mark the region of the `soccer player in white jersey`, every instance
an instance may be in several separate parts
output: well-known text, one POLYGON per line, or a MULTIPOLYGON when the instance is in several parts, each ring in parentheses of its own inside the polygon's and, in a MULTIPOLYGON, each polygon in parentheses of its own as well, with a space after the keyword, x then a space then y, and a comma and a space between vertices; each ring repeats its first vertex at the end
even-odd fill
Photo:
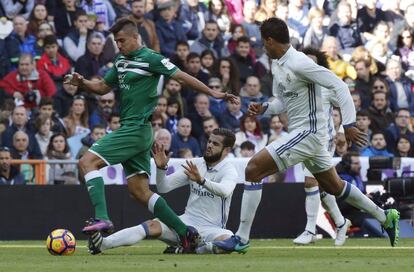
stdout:
MULTIPOLYGON (((245 170, 245 178, 247 182, 260 183, 263 178, 284 170, 298 163, 304 163, 307 168, 317 180, 319 184, 325 191, 370 214, 380 222, 390 239, 391 246, 395 246, 398 240, 398 233, 399 213, 396 209, 383 210, 374 203, 357 188, 351 184, 341 180, 332 164, 330 155, 326 147, 328 139, 327 122, 322 103, 321 86, 330 91, 330 95, 335 96, 341 111, 345 136, 358 145, 362 145, 366 143, 364 134, 355 127, 355 109, 346 84, 327 69, 318 65, 304 54, 295 50, 289 43, 289 32, 285 22, 275 17, 264 20, 261 26, 262 38, 266 52, 272 60, 273 88, 273 94, 276 98, 270 103, 251 103, 248 110, 252 115, 268 113, 275 114, 287 111, 288 119, 288 134, 271 143, 252 157, 245 170)), ((236 235, 218 244, 222 248, 230 251, 236 249, 242 242, 236 235)))
MULTIPOLYGON (((312 243, 316 241, 316 222, 321 200, 324 207, 330 215, 336 226, 336 231, 335 246, 341 246, 345 243, 346 237, 346 233, 351 224, 351 222, 342 215, 339 209, 334 196, 320 190, 317 181, 308 169, 304 168, 305 180, 305 192, 306 196, 305 201, 305 209, 307 217, 307 221, 305 231, 292 241, 296 244, 303 245, 312 243)), ((341 125, 338 131, 335 130, 332 114, 333 106, 338 106, 335 96, 331 95, 328 89, 322 88, 322 95, 323 107, 328 120, 328 139, 327 148, 331 156, 333 156, 335 149, 335 140, 334 138, 337 133, 343 133, 343 128, 341 125)), ((309 47, 302 49, 302 52, 312 59, 315 63, 328 69, 329 67, 325 54, 319 50, 309 47)))
MULTIPOLYGON (((225 228, 228 217, 232 195, 238 179, 238 174, 235 167, 226 157, 231 151, 235 142, 235 135, 230 129, 218 128, 213 130, 208 140, 203 158, 198 158, 186 161, 179 170, 170 175, 166 176, 167 164, 169 159, 163 147, 158 145, 154 145, 153 156, 157 168, 156 175, 157 190, 161 193, 166 193, 172 190, 186 185, 190 185, 190 194, 184 214, 179 217, 186 224, 197 229, 203 242, 200 246, 196 248, 196 253, 225 253, 212 245, 212 241, 227 239, 234 234, 225 228)), ((108 249, 113 248, 132 245, 146 238, 156 238, 163 241, 172 246, 164 253, 181 253, 179 237, 176 232, 157 219, 152 219, 134 227, 124 229, 105 238, 98 232, 94 233, 89 240, 88 246, 91 254, 97 254, 108 249)))

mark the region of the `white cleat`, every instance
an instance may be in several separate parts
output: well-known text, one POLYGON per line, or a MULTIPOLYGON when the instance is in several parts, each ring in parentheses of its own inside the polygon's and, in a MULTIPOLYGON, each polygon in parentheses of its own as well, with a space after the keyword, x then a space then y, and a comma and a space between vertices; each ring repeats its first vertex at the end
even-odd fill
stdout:
POLYGON ((342 227, 338 228, 337 229, 336 231, 337 235, 335 241, 335 246, 341 246, 345 244, 346 239, 346 235, 347 231, 352 224, 350 220, 346 219, 345 218, 345 222, 342 227))
POLYGON ((294 244, 301 245, 307 245, 316 242, 317 239, 316 235, 306 230, 304 232, 295 239, 293 240, 294 244))

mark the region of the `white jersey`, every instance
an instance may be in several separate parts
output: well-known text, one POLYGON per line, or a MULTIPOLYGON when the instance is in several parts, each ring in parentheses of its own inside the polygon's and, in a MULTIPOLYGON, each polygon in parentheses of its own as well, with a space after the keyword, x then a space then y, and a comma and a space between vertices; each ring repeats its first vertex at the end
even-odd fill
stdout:
POLYGON ((335 148, 334 142, 335 134, 336 136, 337 132, 335 129, 333 118, 333 106, 338 106, 337 100, 336 100, 334 96, 331 95, 330 91, 325 88, 322 88, 322 96, 323 106, 325 113, 326 118, 327 116, 327 120, 328 140, 327 147, 329 152, 334 152, 335 148))
POLYGON ((326 114, 322 96, 322 88, 326 88, 326 96, 334 98, 341 110, 344 127, 355 124, 356 113, 354 105, 350 94, 346 84, 329 70, 323 67, 318 65, 304 54, 296 50, 291 46, 279 60, 272 60, 273 88, 273 94, 275 99, 269 103, 266 113, 273 114, 277 114, 286 111, 288 116, 288 125, 289 133, 299 131, 305 132, 305 136, 311 133, 317 134, 320 140, 324 142, 328 141, 328 123, 327 119, 329 115, 326 114))
POLYGON ((156 178, 157 189, 161 193, 165 193, 182 186, 186 185, 190 185, 190 194, 184 214, 189 217, 200 226, 215 226, 221 228, 225 228, 229 213, 232 195, 235 187, 238 181, 238 174, 234 165, 226 158, 218 164, 211 168, 208 168, 203 157, 191 160, 197 167, 201 176, 205 178, 205 184, 201 185, 189 180, 183 169, 177 171, 170 175, 166 176, 164 170, 157 169, 156 178))

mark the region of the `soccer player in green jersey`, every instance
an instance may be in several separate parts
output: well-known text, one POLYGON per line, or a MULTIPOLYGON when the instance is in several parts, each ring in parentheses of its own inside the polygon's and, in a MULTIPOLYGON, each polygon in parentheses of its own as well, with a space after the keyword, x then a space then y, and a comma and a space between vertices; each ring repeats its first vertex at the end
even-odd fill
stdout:
POLYGON ((92 234, 98 231, 103 232, 109 232, 113 231, 113 225, 109 218, 107 210, 102 176, 98 170, 107 165, 122 163, 128 182, 128 189, 131 195, 141 204, 147 206, 152 213, 169 227, 175 230, 179 236, 184 248, 190 251, 198 234, 196 230, 185 225, 168 205, 164 199, 149 189, 148 182, 150 171, 151 148, 153 144, 153 136, 150 118, 157 104, 157 85, 161 75, 173 78, 183 84, 199 92, 208 94, 216 98, 236 101, 235 96, 210 89, 198 80, 179 69, 160 54, 142 45, 135 23, 125 17, 116 22, 110 30, 114 35, 120 54, 113 60, 113 66, 101 81, 86 80, 83 76, 77 73, 73 73, 65 77, 65 82, 78 86, 90 92, 100 95, 108 93, 113 87, 118 87, 120 92, 121 128, 105 136, 94 144, 80 160, 79 165, 84 176, 90 198, 95 209, 95 219, 91 220, 82 230, 85 234, 92 234))

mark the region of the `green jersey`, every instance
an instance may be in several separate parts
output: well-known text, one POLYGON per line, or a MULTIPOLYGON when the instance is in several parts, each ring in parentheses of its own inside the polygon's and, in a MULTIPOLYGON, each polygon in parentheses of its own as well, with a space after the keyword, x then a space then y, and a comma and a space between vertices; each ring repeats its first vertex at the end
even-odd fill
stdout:
POLYGON ((152 114, 157 104, 157 87, 161 74, 170 77, 176 73, 179 69, 160 54, 146 47, 142 48, 132 52, 129 56, 119 55, 115 58, 112 69, 105 75, 104 80, 108 85, 119 88, 120 92, 120 105, 121 123, 123 124, 140 122, 148 120, 150 115, 152 114))

